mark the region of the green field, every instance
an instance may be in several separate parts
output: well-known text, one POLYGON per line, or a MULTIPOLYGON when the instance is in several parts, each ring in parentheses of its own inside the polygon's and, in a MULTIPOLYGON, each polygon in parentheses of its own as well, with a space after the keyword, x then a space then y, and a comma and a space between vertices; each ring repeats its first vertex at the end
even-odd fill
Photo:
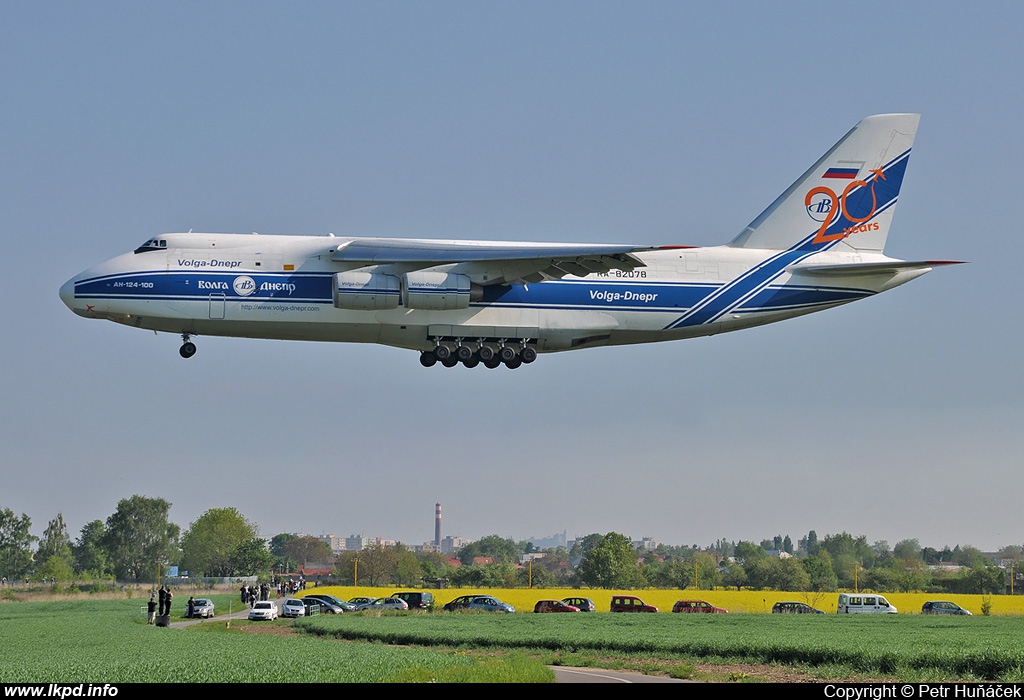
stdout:
MULTIPOLYGON (((496 682, 553 681, 553 673, 537 661, 517 657, 505 663, 425 649, 400 649, 377 644, 340 644, 308 635, 296 636, 245 634, 238 629, 244 621, 232 621, 233 628, 217 618, 184 630, 147 626, 143 600, 127 600, 0 604, 0 683, 42 682, 83 683, 267 682, 312 683, 362 682, 489 681, 496 682)), ((227 596, 212 596, 220 609, 227 610, 227 596)), ((265 626, 292 627, 292 621, 256 623, 265 626)), ((176 604, 178 620, 184 608, 176 604)))
MULTIPOLYGON (((0 603, 0 644, 3 650, 0 682, 293 682, 552 681, 547 664, 606 666, 685 675, 696 663, 777 665, 794 668, 822 679, 888 679, 910 681, 986 680, 1024 682, 1024 619, 1017 617, 952 618, 913 616, 637 615, 603 613, 558 615, 455 613, 321 616, 305 620, 252 623, 217 618, 183 630, 146 626, 142 599, 0 603), (242 627, 283 634, 248 634, 242 627)), ((226 595, 213 595, 221 614, 241 606, 226 595)))
POLYGON ((1024 681, 1024 620, 1019 618, 862 615, 632 615, 611 613, 536 615, 436 614, 430 615, 363 617, 353 615, 314 618, 304 622, 303 630, 338 638, 427 646, 529 650, 552 653, 551 662, 558 664, 560 655, 571 655, 573 665, 582 657, 619 656, 670 660, 783 665, 804 668, 823 678, 871 677, 912 681, 967 680, 1024 681))

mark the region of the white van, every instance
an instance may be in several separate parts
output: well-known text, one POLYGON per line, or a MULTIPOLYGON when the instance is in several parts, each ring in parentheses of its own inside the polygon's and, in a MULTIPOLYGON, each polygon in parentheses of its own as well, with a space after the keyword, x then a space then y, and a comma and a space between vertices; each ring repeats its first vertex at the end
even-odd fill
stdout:
POLYGON ((837 613, 841 614, 846 613, 871 613, 894 614, 898 613, 897 608, 889 603, 884 596, 873 594, 845 594, 839 594, 837 608, 837 613))

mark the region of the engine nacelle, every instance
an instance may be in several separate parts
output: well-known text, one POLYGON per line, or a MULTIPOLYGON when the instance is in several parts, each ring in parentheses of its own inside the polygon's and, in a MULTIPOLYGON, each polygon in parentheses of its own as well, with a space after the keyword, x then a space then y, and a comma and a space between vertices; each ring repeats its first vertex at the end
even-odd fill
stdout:
POLYGON ((431 310, 452 310, 468 308, 471 301, 482 297, 482 290, 471 283, 470 278, 465 275, 441 272, 422 271, 406 273, 403 277, 403 305, 408 308, 431 310))
POLYGON ((397 308, 401 299, 400 279, 391 275, 353 271, 334 274, 333 306, 343 309, 377 311, 397 308))

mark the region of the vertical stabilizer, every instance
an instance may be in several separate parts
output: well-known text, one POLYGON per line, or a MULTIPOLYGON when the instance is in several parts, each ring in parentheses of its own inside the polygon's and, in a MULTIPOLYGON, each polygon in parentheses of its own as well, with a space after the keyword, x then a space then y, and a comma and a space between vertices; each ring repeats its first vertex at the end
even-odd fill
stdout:
POLYGON ((881 252, 884 248, 920 117, 916 114, 884 114, 864 118, 729 244, 736 247, 786 250, 791 249, 824 250, 843 245, 859 251, 881 252))

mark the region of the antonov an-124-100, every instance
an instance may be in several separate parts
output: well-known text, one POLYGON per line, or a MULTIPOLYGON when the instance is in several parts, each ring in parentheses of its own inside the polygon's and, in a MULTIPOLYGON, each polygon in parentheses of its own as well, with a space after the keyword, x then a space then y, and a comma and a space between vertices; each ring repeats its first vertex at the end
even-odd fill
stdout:
POLYGON ((534 362, 541 353, 692 338, 770 323, 841 305, 891 289, 953 260, 901 261, 883 253, 919 121, 917 114, 884 114, 863 119, 728 244, 713 247, 663 246, 204 233, 170 233, 151 237, 134 250, 79 273, 61 287, 60 297, 75 314, 181 336, 180 356, 188 358, 197 352, 192 337, 205 335, 276 339, 374 343, 416 350, 423 365, 513 367, 534 362))

